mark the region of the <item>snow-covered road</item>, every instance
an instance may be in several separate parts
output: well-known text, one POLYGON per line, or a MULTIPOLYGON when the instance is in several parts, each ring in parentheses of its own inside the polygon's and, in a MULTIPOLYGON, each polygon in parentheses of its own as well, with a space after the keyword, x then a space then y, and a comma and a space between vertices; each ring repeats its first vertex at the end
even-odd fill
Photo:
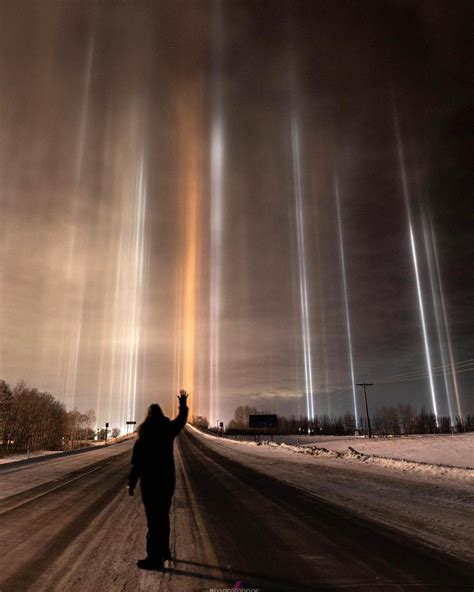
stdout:
MULTIPOLYGON (((363 517, 369 518, 404 531, 410 536, 454 555, 474 562, 474 472, 457 469, 444 471, 428 465, 419 467, 389 462, 377 463, 360 461, 357 457, 344 457, 334 458, 329 455, 320 456, 297 453, 290 447, 258 445, 253 442, 237 441, 211 436, 189 428, 212 449, 232 460, 237 460, 258 471, 342 506, 363 517)), ((345 450, 348 443, 338 442, 333 438, 331 448, 345 450)))
POLYGON ((145 592, 198 590, 229 586, 229 582, 217 566, 212 546, 203 534, 205 527, 199 520, 199 514, 178 460, 177 467, 177 486, 171 514, 172 530, 172 547, 179 560, 172 570, 162 573, 143 572, 137 569, 136 560, 145 556, 146 523, 139 493, 130 498, 125 490, 133 442, 129 441, 80 455, 55 459, 45 459, 35 464, 3 467, 0 473, 0 592, 34 592, 139 591, 145 592))
POLYGON ((0 471, 0 591, 7 592, 37 591, 80 592, 103 590, 111 592, 206 590, 231 587, 237 580, 244 586, 279 591, 358 590, 472 590, 474 573, 465 561, 474 559, 472 503, 474 494, 472 483, 444 475, 425 475, 406 473, 360 462, 296 454, 289 450, 244 444, 204 435, 188 427, 177 439, 177 488, 172 508, 172 548, 176 560, 162 572, 142 572, 135 567, 135 560, 144 556, 146 526, 139 495, 130 498, 124 491, 132 442, 69 458, 46 460, 34 465, 0 471))
POLYGON ((110 459, 130 449, 131 442, 122 442, 108 446, 86 451, 82 453, 50 458, 44 456, 40 459, 36 459, 31 464, 19 463, 7 463, 0 465, 0 500, 40 486, 55 483, 62 483, 64 479, 71 479, 84 472, 88 467, 92 467, 101 460, 110 459))

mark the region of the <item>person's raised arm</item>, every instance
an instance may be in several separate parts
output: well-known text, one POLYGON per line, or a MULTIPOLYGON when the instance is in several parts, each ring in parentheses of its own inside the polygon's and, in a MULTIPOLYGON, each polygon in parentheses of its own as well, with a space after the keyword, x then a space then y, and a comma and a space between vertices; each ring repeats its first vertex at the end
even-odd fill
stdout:
POLYGON ((187 401, 188 395, 185 390, 181 390, 178 397, 179 403, 179 411, 177 417, 171 422, 173 431, 176 436, 185 425, 187 420, 189 410, 187 405, 187 401))

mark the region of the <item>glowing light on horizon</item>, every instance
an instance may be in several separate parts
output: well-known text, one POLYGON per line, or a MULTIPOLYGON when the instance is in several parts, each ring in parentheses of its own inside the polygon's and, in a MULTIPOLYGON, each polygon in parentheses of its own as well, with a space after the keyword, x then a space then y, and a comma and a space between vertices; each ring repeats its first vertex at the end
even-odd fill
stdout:
POLYGON ((340 255, 342 275, 343 284, 344 302, 345 316, 349 358, 354 412, 356 429, 358 429, 359 425, 357 402, 356 387, 354 371, 352 336, 350 318, 346 273, 344 246, 343 236, 342 221, 340 207, 340 202, 339 189, 337 177, 335 177, 335 188, 336 204, 338 223, 338 228, 340 255))
POLYGON ((444 333, 442 323, 439 312, 438 291, 436 287, 435 276, 435 272, 433 268, 432 253, 432 242, 424 214, 422 219, 423 227, 423 233, 426 255, 428 264, 428 268, 436 326, 438 338, 438 343, 442 365, 442 370, 449 413, 451 424, 454 425, 454 419, 451 402, 451 391, 448 378, 447 365, 447 360, 443 338, 444 333))
POLYGON ((118 425, 123 430, 126 421, 136 418, 136 405, 139 352, 141 329, 142 296, 144 280, 145 244, 145 223, 147 192, 143 152, 139 157, 135 174, 133 200, 123 193, 123 209, 120 238, 118 246, 114 305, 113 309, 114 323, 112 347, 112 371, 110 377, 109 402, 109 417, 116 417, 118 408, 118 425))
MULTIPOLYGON (((195 356, 197 281, 197 251, 198 247, 197 222, 199 192, 198 187, 197 155, 195 146, 189 146, 189 156, 186 173, 186 227, 185 237, 186 245, 184 277, 184 311, 183 360, 183 374, 182 387, 194 395, 194 374, 195 356)), ((193 397, 189 400, 190 411, 192 415, 193 397)))
POLYGON ((434 384, 430 348, 428 334, 426 323, 424 302, 423 298, 416 245, 413 227, 410 200, 410 195, 406 175, 403 146, 401 137, 396 109, 394 103, 394 119, 396 136, 397 148, 404 200, 408 219, 408 223, 410 238, 410 245, 415 275, 419 311, 422 330, 426 362, 428 374, 430 391, 433 409, 436 419, 436 423, 438 426, 438 414, 436 396, 434 384))
POLYGON ((421 287, 420 276, 418 266, 418 260, 414 235, 413 228, 410 222, 409 229, 410 239, 416 282, 417 291, 420 314, 425 350, 425 354, 427 363, 430 388, 434 413, 436 417, 436 421, 438 425, 438 414, 432 369, 431 356, 428 336, 425 317, 424 305, 421 287))
POLYGON ((147 183, 147 159, 138 105, 133 105, 122 115, 121 126, 111 128, 107 143, 115 149, 110 151, 111 184, 107 188, 107 204, 98 213, 98 227, 107 237, 108 243, 104 256, 108 262, 105 291, 102 303, 102 322, 101 341, 97 344, 100 355, 96 403, 98 426, 108 421, 111 427, 117 427, 124 433, 126 429, 126 421, 141 420, 137 415, 137 400, 141 393, 141 358, 143 351, 143 315, 147 277, 147 236, 146 227, 148 192, 147 183))
POLYGON ((219 419, 219 395, 220 391, 219 376, 220 341, 221 293, 222 271, 223 225, 223 132, 221 119, 217 113, 212 123, 211 148, 211 226, 210 231, 211 237, 210 254, 211 258, 210 303, 210 403, 210 417, 211 425, 219 419))
POLYGON ((192 416, 195 391, 195 371, 196 319, 197 309, 199 250, 200 239, 198 231, 198 222, 200 198, 199 141, 200 136, 198 126, 196 105, 191 97, 191 93, 184 93, 178 101, 178 130, 183 184, 179 189, 181 232, 182 264, 178 266, 177 289, 175 355, 173 407, 176 412, 177 399, 174 395, 181 389, 187 390, 191 395, 188 404, 192 416))
POLYGON ((305 244, 304 221, 301 172, 299 126, 295 115, 293 113, 291 124, 292 150, 294 185, 295 205, 297 240, 297 251, 299 284, 300 306, 303 347, 305 385, 306 405, 307 415, 309 419, 314 419, 314 402, 311 343, 310 321, 309 316, 305 244))
MULTIPOLYGON (((322 375, 324 379, 323 385, 326 396, 326 411, 329 416, 331 413, 331 402, 329 394, 329 375, 328 354, 327 331, 327 325, 325 301, 323 286, 322 260, 321 255, 320 232, 318 227, 315 232, 315 237, 317 264, 317 277, 318 299, 320 307, 320 328, 321 334, 320 341, 323 360, 322 361, 322 375)), ((314 185, 314 176, 313 178, 313 187, 314 185)))
POLYGON ((213 82, 213 99, 210 156, 211 189, 210 202, 210 295, 209 304, 210 308, 209 329, 209 419, 211 425, 220 420, 220 407, 219 402, 221 393, 220 376, 220 338, 222 266, 224 211, 224 170, 225 148, 223 115, 222 76, 223 27, 222 8, 221 2, 215 2, 214 19, 215 52, 213 82))
POLYGON ((83 93, 75 164, 73 196, 71 206, 71 225, 68 243, 66 261, 66 282, 76 287, 73 293, 69 290, 65 292, 64 315, 70 322, 70 326, 66 326, 62 335, 61 358, 60 363, 63 367, 64 379, 64 401, 68 409, 73 409, 76 402, 77 379, 83 327, 84 299, 87 277, 87 265, 84 256, 87 237, 80 236, 80 230, 75 223, 81 202, 81 187, 84 168, 84 158, 88 121, 90 91, 92 75, 94 51, 94 39, 92 34, 89 43, 84 75, 83 93), (80 241, 82 242, 80 250, 77 248, 80 241))
POLYGON ((437 246, 432 225, 430 225, 431 242, 433 251, 436 275, 439 289, 441 309, 443 320, 446 337, 449 361, 451 372, 458 416, 462 421, 463 415, 460 400, 459 389, 457 379, 457 366, 459 365, 454 362, 454 358, 450 330, 446 308, 444 292, 439 263, 437 246))

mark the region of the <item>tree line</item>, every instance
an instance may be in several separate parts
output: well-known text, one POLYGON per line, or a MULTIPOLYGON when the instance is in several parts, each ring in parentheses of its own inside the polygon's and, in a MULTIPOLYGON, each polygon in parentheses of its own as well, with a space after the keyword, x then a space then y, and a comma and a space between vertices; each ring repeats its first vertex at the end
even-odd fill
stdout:
POLYGON ((209 427, 209 422, 206 416, 194 416, 194 414, 191 418, 190 423, 194 426, 203 429, 208 429, 209 427))
POLYGON ((94 410, 89 410, 85 413, 81 413, 76 409, 67 412, 65 405, 48 392, 42 392, 35 388, 31 388, 23 381, 19 381, 13 388, 5 380, 0 380, 0 437, 2 454, 17 452, 41 450, 65 450, 79 447, 84 441, 93 439, 95 435, 94 427, 96 419, 94 410))
MULTIPOLYGON (((438 417, 438 426, 434 413, 424 407, 417 412, 411 405, 398 404, 398 406, 382 407, 375 410, 370 416, 371 427, 373 433, 381 436, 411 434, 450 433, 454 430, 459 432, 468 431, 474 431, 474 416, 468 414, 464 419, 456 418, 455 425, 451 425, 450 417, 438 417)), ((307 416, 299 416, 293 415, 288 417, 278 416, 276 429, 260 429, 259 433, 300 434, 346 435, 353 435, 356 430, 356 423, 354 415, 350 411, 341 416, 318 415, 313 420, 309 420, 307 416)), ((247 406, 240 406, 235 409, 234 417, 227 425, 225 430, 226 434, 253 434, 255 430, 249 428, 249 415, 263 413, 255 408, 247 406)), ((367 434, 366 418, 362 416, 359 420, 358 430, 360 434, 367 434)))

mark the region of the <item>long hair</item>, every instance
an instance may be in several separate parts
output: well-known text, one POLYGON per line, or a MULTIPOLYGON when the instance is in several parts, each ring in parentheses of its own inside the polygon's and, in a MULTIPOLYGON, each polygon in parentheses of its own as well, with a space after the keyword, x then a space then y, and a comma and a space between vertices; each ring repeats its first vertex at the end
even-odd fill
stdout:
POLYGON ((161 408, 158 404, 153 404, 149 406, 146 418, 138 428, 138 435, 141 440, 148 438, 151 435, 161 426, 165 423, 169 422, 169 420, 164 414, 161 408))

